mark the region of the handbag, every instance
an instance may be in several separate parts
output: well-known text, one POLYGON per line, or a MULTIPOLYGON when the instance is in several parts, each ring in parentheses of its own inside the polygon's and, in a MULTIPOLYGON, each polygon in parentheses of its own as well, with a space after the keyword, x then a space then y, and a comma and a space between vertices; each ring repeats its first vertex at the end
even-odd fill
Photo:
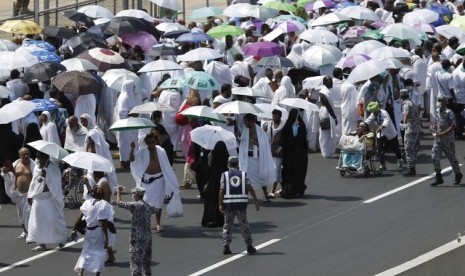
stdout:
POLYGON ((320 126, 321 130, 327 130, 331 128, 330 118, 329 117, 327 118, 321 119, 320 122, 320 126))
POLYGON ((172 197, 166 209, 168 218, 174 218, 183 217, 183 206, 178 192, 174 192, 172 197))

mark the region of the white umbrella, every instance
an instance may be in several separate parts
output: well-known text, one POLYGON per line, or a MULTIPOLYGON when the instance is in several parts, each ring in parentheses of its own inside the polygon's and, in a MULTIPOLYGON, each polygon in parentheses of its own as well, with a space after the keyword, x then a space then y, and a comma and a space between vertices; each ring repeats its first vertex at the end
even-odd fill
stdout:
POLYGON ((2 85, 0 85, 0 98, 8 98, 10 94, 14 94, 14 92, 8 88, 2 85))
POLYGON ((224 15, 230 17, 252 17, 264 19, 270 18, 274 18, 277 14, 277 11, 260 6, 254 5, 249 4, 251 3, 240 3, 236 4, 230 5, 224 9, 223 14, 224 15))
POLYGON ((9 40, 5 39, 0 39, 0 51, 14 51, 20 47, 18 45, 14 43, 9 40))
POLYGON ((38 58, 31 54, 27 52, 21 52, 23 51, 19 52, 0 52, 0 69, 6 69, 10 70, 19 68, 30 67, 35 64, 39 62, 38 58))
POLYGON ((156 126, 149 120, 144 118, 140 118, 130 117, 125 119, 121 119, 112 124, 109 129, 111 131, 120 131, 135 130, 147 128, 152 128, 156 126))
POLYGON ((421 23, 417 23, 412 26, 414 29, 420 32, 436 34, 436 30, 434 26, 430 24, 421 23))
POLYGON ((83 169, 90 171, 96 171, 109 173, 115 170, 114 166, 108 159, 94 153, 88 152, 76 152, 68 155, 61 160, 71 165, 70 166, 83 169))
POLYGON ((151 114, 154 111, 159 111, 163 112, 168 111, 174 111, 176 110, 169 105, 162 103, 149 102, 134 107, 129 113, 147 114, 151 114))
POLYGON ((182 77, 173 77, 166 80, 157 88, 164 89, 182 89, 187 86, 184 84, 185 78, 185 76, 180 76, 182 77))
POLYGON ((263 111, 254 105, 250 103, 242 101, 234 101, 222 104, 213 111, 213 112, 217 113, 228 114, 248 114, 246 113, 256 114, 263 113, 263 111))
POLYGON ((178 56, 178 61, 198 61, 202 60, 215 59, 223 57, 223 55, 216 50, 207 48, 198 48, 188 52, 183 55, 178 56))
POLYGON ((337 47, 330 45, 323 44, 319 45, 315 45, 310 47, 303 53, 303 57, 306 62, 313 64, 320 65, 324 65, 336 62, 343 56, 341 51, 337 47))
POLYGON ((385 47, 386 45, 378 41, 374 40, 366 40, 368 41, 363 41, 358 43, 351 49, 349 51, 346 56, 358 54, 360 55, 364 54, 367 55, 374 50, 381 47, 385 47))
POLYGON ((311 29, 303 32, 299 35, 299 39, 305 40, 314 43, 320 43, 325 44, 336 43, 340 40, 339 39, 335 34, 329 31, 325 30, 317 30, 311 29))
POLYGON ((289 115, 287 110, 286 109, 276 105, 274 105, 267 103, 256 103, 258 104, 254 104, 264 112, 257 114, 257 117, 261 119, 272 119, 272 111, 276 109, 281 111, 282 113, 281 119, 282 121, 286 121, 289 115))
POLYGON ((345 15, 338 13, 331 13, 319 17, 312 22, 310 26, 313 27, 318 26, 322 26, 329 25, 345 21, 352 21, 352 18, 349 17, 345 15))
POLYGON ((212 16, 215 17, 218 15, 222 14, 222 10, 216 7, 203 7, 201 8, 200 8, 192 10, 189 16, 189 19, 202 19, 207 18, 212 16))
POLYGON ((87 60, 79 58, 72 58, 70 59, 64 60, 60 63, 63 65, 67 68, 67 71, 81 71, 94 70, 98 70, 97 66, 95 65, 91 62, 87 60))
POLYGON ((314 77, 309 77, 303 80, 302 83, 302 88, 308 90, 319 89, 319 87, 323 84, 323 80, 325 76, 312 76, 314 77))
POLYGON ((154 3, 159 6, 169 9, 177 11, 181 10, 181 6, 179 5, 178 0, 148 0, 154 3))
POLYGON ((448 25, 443 25, 436 28, 436 32, 441 35, 449 39, 454 36, 456 36, 460 41, 464 34, 463 31, 460 27, 448 25))
POLYGON ((189 28, 178 23, 167 22, 163 22, 156 26, 156 29, 162 31, 162 32, 179 31, 190 31, 189 28))
POLYGON ((277 28, 281 29, 286 33, 298 31, 302 31, 306 29, 306 26, 300 22, 291 20, 287 21, 277 23, 277 28), (296 29, 297 27, 297 31, 296 29))
POLYGON ((260 90, 248 87, 236 87, 232 88, 232 94, 235 95, 240 95, 252 97, 257 97, 266 98, 267 96, 261 91, 260 90))
POLYGON ((217 142, 223 141, 228 149, 233 149, 237 148, 237 140, 233 133, 222 128, 218 126, 204 125, 204 126, 196 128, 190 132, 191 140, 195 143, 206 149, 210 150, 214 148, 217 142))
POLYGON ((377 21, 381 20, 379 18, 374 11, 365 7, 359 6, 349 6, 339 11, 339 13, 355 19, 373 21, 377 21))
POLYGON ((153 23, 155 19, 146 12, 142 10, 132 9, 126 9, 128 10, 123 10, 117 13, 114 17, 131 17, 143 19, 149 22, 153 23))
POLYGON ((336 68, 340 68, 343 69, 347 67, 352 68, 358 65, 363 63, 368 60, 371 59, 369 56, 365 55, 360 55, 356 54, 358 55, 350 55, 343 58, 335 65, 336 68))
POLYGON ((55 143, 42 140, 38 140, 33 142, 28 143, 31 147, 52 157, 60 160, 68 155, 69 155, 68 151, 61 147, 55 143))
POLYGON ((33 111, 36 107, 35 103, 28 101, 21 100, 17 100, 7 104, 0 108, 0 124, 6 124, 22 118, 26 116, 33 111))
POLYGON ((387 63, 376 59, 371 59, 361 64, 354 68, 347 79, 348 82, 355 83, 367 80, 385 71, 388 67, 387 63))
POLYGON ((421 40, 419 39, 419 35, 417 31, 408 25, 403 23, 396 23, 386 26, 381 32, 386 37, 384 38, 389 37, 396 38, 402 40, 411 40, 415 42, 415 43, 419 45, 421 44, 421 40))
POLYGON ((219 113, 214 113, 212 108, 211 108, 207 106, 192 106, 182 111, 180 114, 184 115, 188 117, 193 117, 203 119, 209 121, 227 122, 226 118, 223 114, 219 113))
POLYGON ((287 98, 279 102, 279 104, 289 106, 293 108, 302 109, 306 111, 317 111, 319 110, 318 106, 306 100, 299 98, 287 98))
POLYGON ((369 53, 369 56, 372 58, 384 59, 385 58, 409 58, 410 56, 409 52, 406 51, 402 49, 388 46, 384 46, 386 47, 381 47, 376 49, 369 53))
POLYGON ((139 73, 147 72, 162 71, 182 70, 184 69, 178 64, 172 61, 166 60, 156 60, 158 61, 153 61, 148 63, 141 68, 138 72, 139 73))
POLYGON ((123 85, 126 80, 132 80, 136 83, 140 81, 140 78, 134 73, 126 69, 111 69, 106 71, 102 78, 104 80, 108 87, 112 88, 120 92, 123 85))
POLYGON ((381 60, 387 64, 387 68, 390 69, 399 69, 405 67, 405 66, 402 62, 397 59, 393 58, 386 58, 386 59, 381 60))
POLYGON ((109 10, 102 6, 96 5, 89 5, 80 8, 76 11, 83 13, 92 18, 106 18, 110 19, 114 17, 114 14, 109 10))
POLYGON ((426 9, 417 9, 419 10, 414 10, 411 12, 406 13, 403 17, 402 22, 408 25, 412 26, 419 23, 423 24, 423 23, 427 24, 432 23, 438 20, 439 18, 439 14, 433 11, 426 9))

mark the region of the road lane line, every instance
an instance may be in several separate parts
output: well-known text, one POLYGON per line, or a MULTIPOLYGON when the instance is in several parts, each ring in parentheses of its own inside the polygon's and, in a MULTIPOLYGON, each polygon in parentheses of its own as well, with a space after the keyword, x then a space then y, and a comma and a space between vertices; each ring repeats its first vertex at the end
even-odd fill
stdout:
MULTIPOLYGON (((382 194, 362 202, 363 203, 365 204, 372 203, 378 200, 398 192, 408 188, 435 177, 435 172, 431 174, 426 176, 406 184, 402 186, 382 194)), ((443 174, 452 170, 452 167, 449 166, 441 171, 442 175, 443 174)), ((461 163, 460 166, 462 165, 461 163)))
MULTIPOLYGON (((237 254, 229 258, 222 261, 216 263, 201 270, 187 276, 198 276, 208 272, 224 265, 234 261, 246 255, 247 255, 247 251, 243 251, 243 252, 237 254)), ((282 239, 273 239, 268 241, 257 246, 256 245, 256 249, 260 249, 277 242, 281 240, 282 239)))
POLYGON ((7 271, 14 268, 33 261, 37 259, 41 258, 54 253, 64 248, 70 247, 75 245, 84 241, 84 238, 80 238, 77 242, 70 242, 66 244, 63 248, 54 248, 26 259, 20 261, 2 268, 0 268, 0 273, 7 271))

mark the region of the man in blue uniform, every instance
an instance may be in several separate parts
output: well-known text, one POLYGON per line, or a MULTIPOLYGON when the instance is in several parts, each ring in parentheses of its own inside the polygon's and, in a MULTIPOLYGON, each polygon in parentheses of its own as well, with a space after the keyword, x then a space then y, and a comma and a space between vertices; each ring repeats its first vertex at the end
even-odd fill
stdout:
POLYGON ((246 245, 248 254, 252 254, 256 253, 256 250, 251 243, 253 242, 247 218, 247 214, 246 210, 248 202, 248 193, 249 191, 254 200, 256 209, 258 212, 260 206, 253 188, 245 172, 239 170, 239 161, 237 157, 231 156, 228 160, 229 171, 224 172, 221 177, 220 183, 219 204, 220 211, 224 213, 225 221, 223 228, 223 254, 227 255, 232 253, 229 247, 232 239, 232 235, 231 231, 233 226, 235 217, 237 217, 240 225, 243 238, 246 245))

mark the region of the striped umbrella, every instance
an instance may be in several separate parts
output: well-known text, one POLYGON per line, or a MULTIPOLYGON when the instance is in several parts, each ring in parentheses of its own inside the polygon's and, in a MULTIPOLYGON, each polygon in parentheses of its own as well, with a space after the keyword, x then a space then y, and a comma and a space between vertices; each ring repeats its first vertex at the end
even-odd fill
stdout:
POLYGON ((94 48, 84 52, 77 57, 88 60, 97 66, 98 70, 105 72, 106 70, 120 68, 125 68, 125 63, 124 59, 120 54, 113 51, 109 49, 101 48, 94 48))

